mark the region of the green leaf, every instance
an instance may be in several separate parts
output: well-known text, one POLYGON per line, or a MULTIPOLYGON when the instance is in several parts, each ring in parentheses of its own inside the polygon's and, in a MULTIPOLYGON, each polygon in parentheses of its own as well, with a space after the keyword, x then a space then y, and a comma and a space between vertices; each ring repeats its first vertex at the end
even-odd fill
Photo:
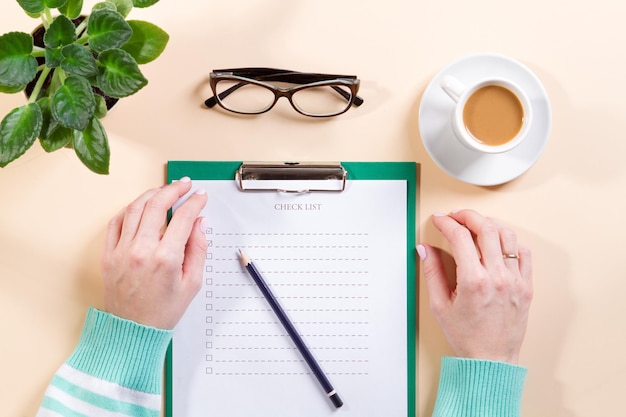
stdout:
POLYGON ((139 8, 143 8, 148 7, 158 2, 160 0, 133 0, 133 3, 135 7, 139 8))
POLYGON ((58 124, 55 129, 48 133, 47 137, 40 137, 39 140, 40 144, 45 151, 49 153, 61 149, 65 147, 72 142, 74 130, 64 127, 58 124))
POLYGON ((37 99, 37 104, 40 108, 42 115, 42 126, 40 130, 39 137, 45 137, 49 131, 53 129, 59 123, 52 118, 50 107, 50 97, 44 97, 38 100, 37 99))
POLYGON ((97 78, 97 83, 100 89, 107 95, 111 97, 118 98, 126 97, 135 93, 145 86, 148 82, 139 69, 138 65, 130 54, 120 49, 110 49, 101 53, 98 59, 101 66, 101 70, 97 78))
POLYGON ((89 78, 90 77, 97 75, 98 71, 97 63, 91 52, 82 46, 76 44, 72 44, 64 47, 61 52, 64 59, 62 61, 60 65, 62 69, 71 75, 77 75, 89 78))
POLYGON ((87 167, 94 172, 100 174, 109 174, 110 151, 107 136, 103 126, 97 118, 93 117, 85 130, 81 132, 75 131, 74 133, 73 146, 78 157, 83 163, 87 167))
POLYGON ((40 107, 35 103, 31 103, 24 106, 14 109, 4 118, 0 124, 0 167, 3 167, 25 153, 32 145, 36 139, 42 127, 42 113, 40 107))
POLYGON ((62 125, 71 129, 82 130, 86 128, 90 120, 94 114, 96 104, 94 95, 90 84, 85 78, 77 76, 69 76, 62 85, 55 93, 52 98, 51 105, 51 111, 54 118, 62 125))
POLYGON ((107 0, 108 2, 113 3, 116 7, 117 10, 122 16, 127 17, 134 5, 132 0, 107 0))
POLYGON ((37 60, 31 55, 33 48, 33 40, 30 34, 22 32, 11 32, 0 36, 0 84, 9 87, 14 87, 20 85, 26 84, 35 78, 37 71, 37 60))
POLYGON ((128 41, 132 34, 132 30, 121 14, 115 11, 103 9, 93 12, 89 19, 87 31, 89 35, 89 45, 95 52, 99 53, 108 49, 118 48, 128 41))
POLYGON ((45 5, 43 0, 17 0, 17 1, 25 12, 26 11, 29 15, 37 15, 44 11, 45 5))
POLYGON ((48 48, 58 48, 73 43, 76 39, 75 27, 72 21, 67 17, 63 15, 60 15, 55 18, 46 31, 44 35, 44 45, 48 48))
POLYGON ((92 12, 98 10, 102 10, 104 9, 108 10, 117 11, 117 7, 112 3, 107 1, 103 1, 95 4, 92 9, 92 12))
POLYGON ((46 48, 45 53, 45 59, 46 65, 50 68, 55 68, 59 66, 63 60, 63 56, 60 48, 46 48))
POLYGON ((50 9, 54 8, 58 8, 63 6, 67 1, 68 0, 44 0, 44 3, 46 7, 50 9))
POLYGON ((59 12, 71 19, 76 19, 81 13, 83 4, 83 0, 68 0, 63 6, 58 8, 59 12))
POLYGON ((43 122, 39 137, 40 143, 43 149, 47 152, 53 152, 66 146, 72 140, 73 134, 73 130, 67 128, 60 125, 52 116, 50 108, 50 99, 46 97, 37 101, 37 103, 42 110, 43 122))
POLYGON ((27 85, 23 84, 25 85, 12 86, 8 86, 0 85, 0 93, 11 94, 17 93, 23 91, 27 85))
POLYGON ((96 101, 96 107, 94 115, 98 118, 100 119, 104 118, 107 114, 108 112, 107 105, 105 100, 101 95, 97 94, 95 95, 96 101))
POLYGON ((154 60, 159 57, 165 48, 169 40, 169 35, 163 30, 154 24, 144 21, 132 20, 127 22, 133 30, 133 34, 127 43, 121 47, 133 56, 138 64, 145 64, 154 60))

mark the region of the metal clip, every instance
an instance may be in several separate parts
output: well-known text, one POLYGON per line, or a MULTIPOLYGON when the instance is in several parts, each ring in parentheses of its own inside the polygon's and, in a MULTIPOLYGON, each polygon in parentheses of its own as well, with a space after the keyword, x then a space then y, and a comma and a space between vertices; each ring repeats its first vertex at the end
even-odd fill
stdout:
POLYGON ((318 162, 287 162, 279 163, 257 162, 244 162, 237 171, 235 178, 241 191, 276 191, 286 193, 305 193, 323 191, 341 192, 345 190, 347 178, 347 172, 339 162, 322 163, 318 162), (302 181, 307 182, 308 188, 296 187, 290 187, 290 183, 298 182, 301 186, 302 181))

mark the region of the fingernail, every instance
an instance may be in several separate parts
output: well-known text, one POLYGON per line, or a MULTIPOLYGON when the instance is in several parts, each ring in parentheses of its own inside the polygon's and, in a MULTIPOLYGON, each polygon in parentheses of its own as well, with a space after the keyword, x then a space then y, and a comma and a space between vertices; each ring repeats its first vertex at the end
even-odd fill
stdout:
POLYGON ((206 218, 202 216, 199 225, 200 229, 202 233, 206 233, 206 227, 207 229, 206 222, 206 218))
POLYGON ((197 190, 196 189, 195 194, 199 195, 203 195, 207 193, 206 189, 201 188, 197 190))
POLYGON ((183 177, 178 181, 185 183, 187 183, 191 181, 190 177, 186 176, 184 177, 183 177))
POLYGON ((461 211, 463 209, 455 209, 450 212, 453 214, 455 214, 461 211))
POLYGON ((446 216, 446 214, 441 212, 435 212, 434 211, 433 216, 437 217, 441 217, 446 216))
POLYGON ((421 244, 420 244, 416 246, 416 250, 418 254, 418 255, 422 261, 426 259, 426 248, 421 244))

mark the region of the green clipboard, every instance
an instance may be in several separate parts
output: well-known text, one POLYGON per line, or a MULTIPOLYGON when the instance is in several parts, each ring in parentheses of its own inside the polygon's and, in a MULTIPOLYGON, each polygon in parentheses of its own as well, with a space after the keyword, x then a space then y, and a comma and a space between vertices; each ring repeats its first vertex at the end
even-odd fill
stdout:
MULTIPOLYGON (((416 259, 415 255, 416 233, 416 209, 419 193, 419 164, 412 162, 343 162, 327 164, 301 163, 256 164, 262 168, 269 168, 268 172, 276 172, 276 168, 300 170, 308 169, 307 176, 318 169, 330 171, 321 174, 320 179, 330 176, 340 185, 335 191, 341 191, 341 181, 345 181, 358 180, 401 180, 406 181, 406 266, 406 342, 406 370, 407 386, 406 401, 407 417, 415 416, 416 409, 416 295, 416 259), (332 172, 338 165, 344 174, 343 178, 332 172)), ((167 174, 168 183, 187 176, 194 180, 231 180, 240 182, 239 188, 243 190, 242 179, 242 168, 246 164, 240 161, 168 161, 167 174)), ((173 376, 173 345, 171 343, 166 356, 165 379, 165 417, 187 417, 173 414, 173 395, 175 382, 173 376)), ((211 416, 211 410, 206 410, 206 415, 211 416)), ((245 393, 240 395, 245 399, 245 393)), ((212 394, 207 392, 207 397, 212 394)))

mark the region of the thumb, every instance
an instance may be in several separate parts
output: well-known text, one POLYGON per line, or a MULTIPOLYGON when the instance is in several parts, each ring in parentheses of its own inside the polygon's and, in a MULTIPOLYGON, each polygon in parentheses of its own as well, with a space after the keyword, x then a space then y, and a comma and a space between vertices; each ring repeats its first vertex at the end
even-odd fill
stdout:
POLYGON ((419 244, 416 249, 419 256, 422 261, 423 271, 428 292, 430 296, 430 306, 433 311, 437 311, 450 301, 451 290, 449 286, 442 258, 439 251, 426 244, 419 244))

